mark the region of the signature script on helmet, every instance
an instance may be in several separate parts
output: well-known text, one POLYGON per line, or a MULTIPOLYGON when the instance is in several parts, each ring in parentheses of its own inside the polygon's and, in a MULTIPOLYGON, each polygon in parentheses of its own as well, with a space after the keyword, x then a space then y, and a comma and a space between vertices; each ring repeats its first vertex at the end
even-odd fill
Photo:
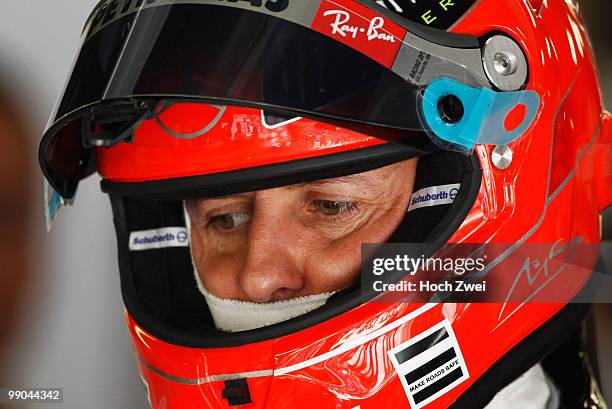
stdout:
POLYGON ((348 37, 357 38, 358 35, 366 35, 368 41, 379 40, 395 43, 397 41, 393 35, 380 31, 384 30, 385 20, 381 17, 378 16, 373 18, 369 23, 367 28, 349 24, 351 21, 351 16, 349 12, 341 10, 328 10, 322 15, 327 16, 334 16, 335 20, 331 23, 332 35, 337 34, 343 37, 348 37))
POLYGON ((575 267, 580 265, 581 263, 575 260, 578 248, 583 239, 581 236, 577 236, 564 243, 562 239, 559 239, 550 246, 548 254, 544 258, 531 257, 527 257, 516 274, 515 280, 506 297, 498 318, 502 322, 507 319, 526 303, 533 299, 546 286, 567 267, 572 265, 575 267), (510 302, 515 302, 520 301, 520 305, 505 315, 503 314, 510 302), (526 284, 527 289, 520 292, 516 291, 521 279, 524 279, 522 284, 526 284))

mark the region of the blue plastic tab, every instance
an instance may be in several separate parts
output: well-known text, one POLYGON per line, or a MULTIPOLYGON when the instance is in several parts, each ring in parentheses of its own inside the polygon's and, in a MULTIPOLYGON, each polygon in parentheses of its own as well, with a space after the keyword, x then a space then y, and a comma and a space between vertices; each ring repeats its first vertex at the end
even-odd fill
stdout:
POLYGON ((43 189, 45 208, 45 216, 47 231, 51 231, 51 229, 57 216, 61 209, 69 203, 64 200, 59 193, 54 190, 45 177, 43 180, 43 189))
POLYGON ((497 92, 488 88, 474 88, 447 78, 441 78, 433 81, 428 85, 423 96, 422 107, 423 115, 426 123, 438 143, 451 144, 469 152, 478 144, 487 144, 498 145, 507 144, 517 139, 529 128, 536 118, 540 103, 539 95, 533 91, 497 92), (464 116, 457 123, 448 123, 441 115, 438 108, 439 101, 444 97, 450 95, 454 95, 462 102, 464 109, 464 116), (526 113, 522 121, 516 128, 509 131, 505 129, 504 123, 509 113, 519 105, 525 105, 526 113))

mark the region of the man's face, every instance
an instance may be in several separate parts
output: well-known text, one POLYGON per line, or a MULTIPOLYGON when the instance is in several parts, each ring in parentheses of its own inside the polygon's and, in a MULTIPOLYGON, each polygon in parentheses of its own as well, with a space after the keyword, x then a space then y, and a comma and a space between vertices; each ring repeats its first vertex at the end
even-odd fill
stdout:
POLYGON ((207 291, 220 298, 264 303, 336 291, 350 286, 356 281, 360 270, 361 243, 380 243, 386 241, 403 219, 412 193, 417 161, 413 159, 364 173, 320 181, 210 199, 196 199, 187 201, 186 206, 191 222, 191 234, 193 259, 202 283, 207 291))

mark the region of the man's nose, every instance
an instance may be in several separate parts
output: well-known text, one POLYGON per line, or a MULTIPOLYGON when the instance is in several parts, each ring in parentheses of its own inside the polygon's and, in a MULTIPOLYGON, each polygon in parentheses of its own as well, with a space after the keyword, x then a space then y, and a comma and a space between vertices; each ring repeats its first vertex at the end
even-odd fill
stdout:
POLYGON ((255 211, 250 223, 247 254, 240 276, 240 285, 242 290, 251 302, 268 302, 294 298, 303 288, 305 284, 304 274, 300 267, 299 256, 304 253, 299 243, 300 237, 298 229, 291 227, 291 223, 284 220, 282 215, 255 211))

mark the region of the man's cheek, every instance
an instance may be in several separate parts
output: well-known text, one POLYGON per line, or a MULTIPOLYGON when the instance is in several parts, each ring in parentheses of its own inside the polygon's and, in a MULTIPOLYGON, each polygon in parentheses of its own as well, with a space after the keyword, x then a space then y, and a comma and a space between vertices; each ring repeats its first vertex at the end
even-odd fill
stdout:
MULTIPOLYGON (((199 247, 200 251, 215 257, 221 255, 229 258, 241 252, 247 251, 247 242, 248 238, 247 233, 242 231, 229 233, 216 231, 212 229, 211 230, 203 233, 200 237, 200 243, 199 247)), ((197 246, 193 246, 194 250, 197 246)))
POLYGON ((308 258, 308 262, 305 269, 305 277, 311 288, 318 292, 337 291, 352 285, 358 279, 360 270, 360 255, 361 243, 354 239, 346 238, 331 245, 308 258))
POLYGON ((363 243, 381 243, 385 242, 401 220, 401 216, 392 215, 388 211, 378 215, 376 222, 358 229, 345 237, 330 241, 315 254, 309 255, 306 271, 307 280, 317 284, 313 287, 327 291, 339 290, 353 284, 358 280, 361 269, 361 248, 363 243))
POLYGON ((199 264, 202 268, 198 267, 198 273, 205 288, 211 293, 221 298, 239 298, 240 293, 239 288, 239 276, 242 266, 241 262, 235 258, 221 257, 213 257, 202 260, 199 264))

